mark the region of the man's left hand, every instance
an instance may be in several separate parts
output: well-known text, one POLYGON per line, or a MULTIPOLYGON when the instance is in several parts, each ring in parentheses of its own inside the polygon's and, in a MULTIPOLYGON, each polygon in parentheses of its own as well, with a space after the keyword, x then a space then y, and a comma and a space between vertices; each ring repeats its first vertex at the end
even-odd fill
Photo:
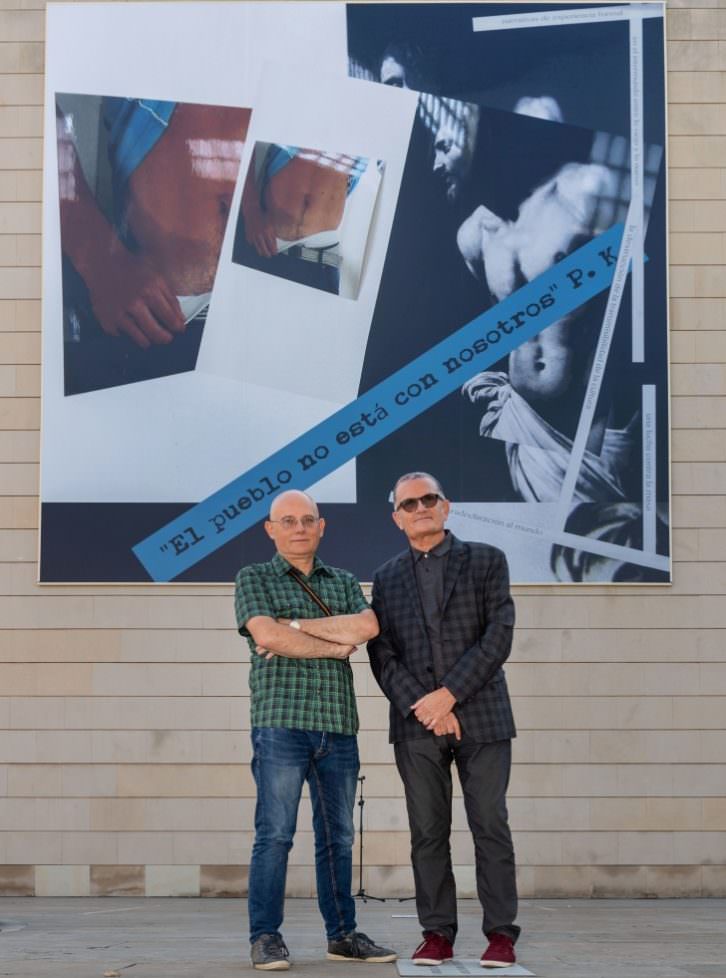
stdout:
POLYGON ((453 735, 457 741, 461 741, 461 728, 456 715, 452 712, 439 724, 433 728, 433 733, 437 736, 442 736, 453 735))
POLYGON ((443 721, 446 716, 450 713, 456 703, 456 699, 446 687, 442 687, 428 694, 414 703, 411 708, 414 712, 417 718, 427 729, 431 730, 443 721))

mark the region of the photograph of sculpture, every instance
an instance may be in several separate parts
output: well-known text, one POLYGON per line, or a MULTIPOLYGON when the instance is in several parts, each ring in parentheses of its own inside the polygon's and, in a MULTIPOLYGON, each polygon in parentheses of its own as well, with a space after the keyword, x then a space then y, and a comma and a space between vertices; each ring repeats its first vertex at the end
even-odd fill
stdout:
MULTIPOLYGON (((359 503, 384 498, 399 469, 449 473, 446 489, 463 534, 477 533, 506 550, 515 581, 668 581, 669 507, 664 221, 665 139, 662 101, 655 100, 631 122, 629 40, 632 28, 627 18, 603 24, 574 7, 560 26, 554 13, 537 25, 535 13, 521 13, 533 26, 517 26, 517 16, 508 5, 354 5, 348 8, 349 71, 352 76, 420 93, 391 244, 363 367, 361 393, 487 309, 492 308, 617 223, 635 228, 643 248, 637 284, 628 278, 622 296, 600 295, 519 345, 506 358, 465 378, 460 389, 358 459, 359 503)), ((662 20, 645 18, 637 27, 646 91, 662 71, 662 20)))

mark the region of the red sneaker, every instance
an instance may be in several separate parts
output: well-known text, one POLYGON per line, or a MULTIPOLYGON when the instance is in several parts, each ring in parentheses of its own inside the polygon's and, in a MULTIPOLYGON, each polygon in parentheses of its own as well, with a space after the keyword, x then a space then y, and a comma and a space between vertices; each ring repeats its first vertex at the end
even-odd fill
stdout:
POLYGON ((489 945, 482 955, 480 962, 481 967, 508 967, 514 965, 516 961, 513 941, 507 935, 495 932, 489 935, 489 945))
POLYGON ((427 965, 434 966, 453 959, 453 945, 446 937, 433 932, 424 932, 424 939, 414 952, 412 956, 413 963, 417 965, 427 965))

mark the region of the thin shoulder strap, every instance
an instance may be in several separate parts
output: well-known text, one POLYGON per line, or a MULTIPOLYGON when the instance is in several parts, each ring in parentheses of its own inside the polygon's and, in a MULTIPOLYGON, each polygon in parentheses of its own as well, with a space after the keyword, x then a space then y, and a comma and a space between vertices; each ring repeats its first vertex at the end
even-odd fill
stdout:
POLYGON ((303 578, 295 568, 290 568, 289 573, 290 575, 308 595, 323 612, 327 616, 332 616, 332 612, 328 606, 303 578))

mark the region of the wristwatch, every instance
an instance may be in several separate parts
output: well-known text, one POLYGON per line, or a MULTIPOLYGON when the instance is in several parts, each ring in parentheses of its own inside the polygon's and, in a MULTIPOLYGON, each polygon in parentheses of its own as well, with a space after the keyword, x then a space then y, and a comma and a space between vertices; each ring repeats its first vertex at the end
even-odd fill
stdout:
POLYGON ((294 619, 289 622, 289 627, 290 627, 297 630, 302 630, 299 621, 296 619, 294 619))

